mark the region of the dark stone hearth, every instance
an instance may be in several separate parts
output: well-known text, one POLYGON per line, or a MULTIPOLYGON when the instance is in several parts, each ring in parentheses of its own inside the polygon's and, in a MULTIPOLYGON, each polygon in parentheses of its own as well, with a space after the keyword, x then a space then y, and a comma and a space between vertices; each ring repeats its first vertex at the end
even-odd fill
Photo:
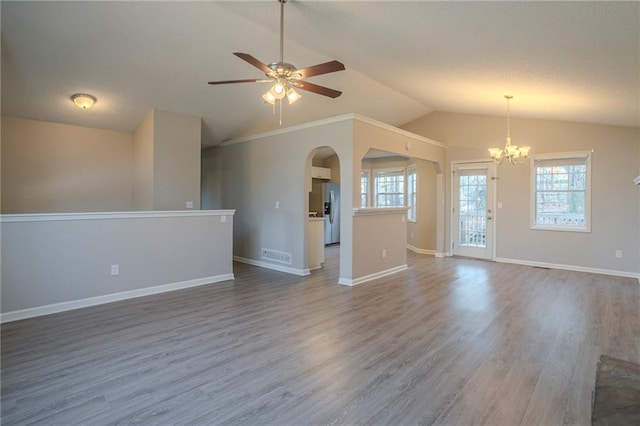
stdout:
POLYGON ((640 365, 603 355, 598 364, 592 414, 592 425, 640 425, 640 365))

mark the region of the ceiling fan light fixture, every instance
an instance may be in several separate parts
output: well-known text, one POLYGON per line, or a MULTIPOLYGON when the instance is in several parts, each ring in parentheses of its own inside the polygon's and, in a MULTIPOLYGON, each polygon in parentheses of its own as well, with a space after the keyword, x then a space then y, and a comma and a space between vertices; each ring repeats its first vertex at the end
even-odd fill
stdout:
POLYGON ((91 95, 85 94, 75 94, 71 96, 71 99, 75 105, 82 109, 88 109, 92 107, 96 101, 96 98, 91 95))
POLYGON ((298 101, 301 97, 301 95, 292 88, 291 87, 288 91, 287 89, 286 95, 290 105, 298 101))
POLYGON ((272 89, 270 89, 262 95, 263 100, 267 103, 272 104, 270 105, 275 105, 277 99, 276 98, 273 94, 271 90, 272 89))
POLYGON ((274 99, 279 100, 284 98, 286 94, 284 87, 279 88, 278 90, 276 87, 278 83, 276 83, 269 91, 274 98, 274 99))
POLYGON ((285 86, 282 82, 278 80, 274 85, 273 88, 274 93, 278 95, 282 94, 284 97, 285 90, 285 86))
POLYGON ((277 0, 280 4, 280 54, 279 61, 266 64, 249 54, 240 52, 232 52, 235 56, 263 72, 266 78, 258 79, 242 79, 219 81, 211 81, 207 84, 215 85, 237 83, 270 83, 270 89, 262 95, 264 102, 272 105, 275 115, 275 107, 279 102, 280 124, 282 124, 282 104, 286 95, 289 105, 298 101, 302 97, 293 87, 303 90, 332 98, 338 98, 342 92, 315 84, 303 80, 307 78, 345 70, 344 64, 335 60, 299 69, 293 65, 284 61, 284 6, 287 0, 277 0))

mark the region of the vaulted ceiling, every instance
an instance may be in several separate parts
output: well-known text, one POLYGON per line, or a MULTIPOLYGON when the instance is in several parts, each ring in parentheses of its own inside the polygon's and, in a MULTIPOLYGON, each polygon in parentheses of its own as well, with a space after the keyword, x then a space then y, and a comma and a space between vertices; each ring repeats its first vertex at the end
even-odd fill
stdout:
MULTIPOLYGON (((505 94, 512 94, 511 116, 599 123, 640 127, 640 2, 489 2, 311 1, 289 0, 285 5, 284 59, 300 68, 335 59, 345 63, 346 71, 314 77, 308 81, 343 91, 342 97, 331 99, 304 91, 298 104, 283 106, 283 127, 353 111, 397 126, 434 111, 506 115, 505 94)), ((203 117, 203 144, 212 146, 229 139, 280 127, 271 106, 263 103, 260 95, 269 87, 263 84, 208 85, 207 81, 263 77, 259 71, 231 54, 235 52, 247 52, 267 64, 279 60, 279 3, 275 0, 258 1, 168 2, 2 2, 2 113, 6 115, 133 132, 152 107, 203 117), (71 94, 90 92, 99 99, 92 110, 82 111, 70 103, 71 94)))

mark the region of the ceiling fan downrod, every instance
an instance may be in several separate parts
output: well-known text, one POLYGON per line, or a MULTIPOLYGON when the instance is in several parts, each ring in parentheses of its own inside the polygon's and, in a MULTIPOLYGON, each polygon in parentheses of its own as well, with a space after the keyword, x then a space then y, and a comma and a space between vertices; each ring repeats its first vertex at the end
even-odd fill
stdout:
POLYGON ((287 1, 288 0, 277 0, 279 1, 281 5, 280 10, 280 63, 284 63, 284 6, 287 1))

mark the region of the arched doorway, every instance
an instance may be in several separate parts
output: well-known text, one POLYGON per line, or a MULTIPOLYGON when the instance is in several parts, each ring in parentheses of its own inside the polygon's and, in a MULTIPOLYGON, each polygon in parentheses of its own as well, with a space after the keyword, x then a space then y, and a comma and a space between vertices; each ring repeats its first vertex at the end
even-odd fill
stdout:
POLYGON ((306 162, 308 181, 305 200, 307 218, 306 225, 306 247, 308 263, 308 268, 311 272, 315 270, 334 271, 337 279, 340 262, 341 212, 340 180, 340 160, 335 150, 327 146, 314 148, 310 153, 306 162))

